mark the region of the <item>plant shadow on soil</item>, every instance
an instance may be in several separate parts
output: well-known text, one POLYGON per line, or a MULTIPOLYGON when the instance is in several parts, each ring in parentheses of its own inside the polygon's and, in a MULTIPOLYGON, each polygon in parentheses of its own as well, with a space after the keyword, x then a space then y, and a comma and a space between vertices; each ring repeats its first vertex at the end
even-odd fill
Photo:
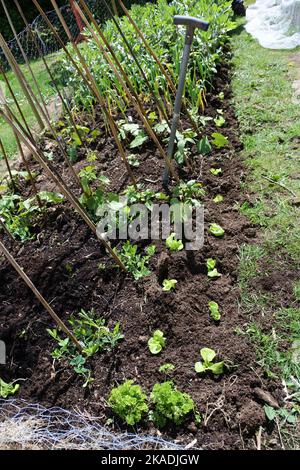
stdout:
MULTIPOLYGON (((231 96, 229 71, 224 68, 220 68, 213 93, 208 93, 206 114, 216 116, 216 109, 223 108, 227 124, 220 130, 209 122, 205 132, 220 131, 229 138, 230 145, 203 158, 195 150, 193 174, 184 175, 185 179, 197 178, 204 183, 206 194, 204 198, 205 216, 205 246, 198 252, 179 252, 168 256, 168 276, 178 281, 175 292, 163 292, 158 280, 161 255, 166 251, 165 244, 157 242, 157 253, 151 260, 152 275, 137 283, 129 276, 118 271, 88 227, 66 204, 51 209, 36 222, 37 239, 12 248, 9 239, 5 241, 29 276, 63 320, 82 309, 93 309, 112 325, 119 321, 125 338, 112 352, 95 356, 89 360, 95 379, 91 391, 82 389, 82 381, 66 363, 56 363, 54 371, 51 355, 54 345, 46 330, 51 324, 51 320, 10 266, 2 259, 0 265, 0 323, 1 339, 6 342, 8 353, 7 366, 0 366, 0 373, 5 381, 24 377, 18 397, 50 406, 76 407, 98 417, 103 424, 113 415, 106 401, 112 387, 126 379, 135 379, 148 394, 156 382, 162 382, 166 378, 157 370, 162 363, 171 362, 177 367, 171 377, 180 390, 190 393, 204 418, 198 428, 190 419, 180 428, 168 427, 162 433, 186 444, 197 438, 197 446, 207 449, 230 449, 255 448, 255 432, 266 422, 262 404, 256 401, 255 388, 259 387, 267 390, 280 400, 280 393, 276 381, 263 380, 255 361, 255 353, 249 338, 235 335, 235 328, 244 326, 247 320, 239 308, 240 295, 237 282, 238 258, 239 246, 254 242, 257 230, 235 207, 246 199, 239 189, 245 172, 239 153, 241 149, 238 125, 230 102, 231 96), (199 350, 204 347, 214 348, 230 367, 223 377, 216 378, 208 375, 198 376, 194 370, 194 363, 199 360, 199 350), (155 328, 162 329, 167 339, 166 347, 159 356, 151 356, 146 343, 155 328), (206 261, 209 257, 216 258, 222 277, 215 280, 207 278, 206 261), (208 303, 211 299, 218 302, 222 313, 220 324, 216 324, 209 316, 208 303), (210 222, 219 223, 226 231, 222 239, 215 238, 206 231, 210 222), (212 166, 222 166, 223 174, 215 177, 209 171, 212 166), (216 204, 212 200, 218 193, 224 196, 223 202, 216 204), (216 97, 221 90, 226 98, 221 101, 216 97), (106 266, 104 271, 97 267, 104 262, 106 266)), ((100 172, 111 178, 110 190, 119 191, 130 184, 112 139, 101 138, 94 144, 100 158, 94 163, 100 172)), ((164 164, 154 148, 149 143, 140 157, 140 167, 135 172, 139 182, 148 179, 160 181, 164 164)), ((33 161, 32 168, 39 173, 37 181, 41 189, 54 190, 33 161)), ((157 432, 151 423, 144 423, 137 431, 152 433, 157 432)), ((68 169, 61 164, 62 174, 68 180, 68 169)), ((115 429, 126 428, 115 418, 115 429)), ((75 166, 77 170, 84 165, 83 157, 75 166)), ((159 182, 147 186, 161 190, 159 182)))

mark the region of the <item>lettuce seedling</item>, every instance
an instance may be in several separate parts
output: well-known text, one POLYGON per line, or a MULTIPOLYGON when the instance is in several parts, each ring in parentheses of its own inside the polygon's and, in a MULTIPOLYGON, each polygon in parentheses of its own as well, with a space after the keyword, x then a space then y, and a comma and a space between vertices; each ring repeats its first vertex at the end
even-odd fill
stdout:
POLYGON ((217 132, 213 132, 211 136, 213 138, 212 142, 214 146, 220 149, 224 147, 228 144, 228 138, 223 135, 223 134, 217 132))
POLYGON ((225 198, 221 195, 219 194, 217 195, 213 198, 213 202, 218 203, 222 202, 224 199, 225 198))
POLYGON ((150 417, 158 427, 162 428, 170 421, 179 426, 188 416, 191 412, 195 410, 195 405, 193 400, 189 394, 177 390, 172 381, 167 381, 167 382, 155 384, 150 395, 151 400, 154 405, 154 410, 150 412, 150 417))
POLYGON ((175 279, 165 279, 163 282, 163 291, 169 291, 173 289, 175 289, 176 283, 177 285, 177 280, 175 279))
POLYGON ((216 352, 213 350, 209 348, 203 348, 200 350, 200 354, 203 360, 203 362, 200 361, 195 363, 195 371, 198 373, 203 373, 207 371, 211 371, 214 375, 221 375, 224 371, 224 362, 213 362, 216 356, 216 352))
POLYGON ((216 237, 221 237, 223 236, 225 232, 223 228, 219 225, 215 223, 211 223, 209 227, 209 232, 216 237))
POLYGON ((148 345, 150 352, 154 355, 159 354, 165 345, 166 339, 164 336, 164 333, 160 330, 155 330, 152 337, 148 340, 148 345))
POLYGON ((109 398, 108 402, 112 409, 114 413, 121 417, 127 424, 133 426, 141 421, 143 414, 148 412, 148 406, 146 402, 147 398, 139 385, 134 385, 134 380, 128 380, 119 386, 112 389, 109 398))
POLYGON ((222 276, 221 273, 219 273, 216 267, 217 260, 216 262, 216 260, 212 258, 208 258, 206 262, 206 264, 208 271, 208 277, 213 278, 219 277, 222 276))
POLYGON ((6 398, 10 395, 13 395, 19 390, 20 386, 19 384, 7 383, 0 378, 0 397, 2 398, 6 398))
POLYGON ((210 171, 211 174, 215 176, 219 176, 217 175, 222 174, 222 169, 220 168, 211 168, 210 171))
POLYGON ((169 237, 166 240, 166 245, 170 250, 171 251, 181 251, 184 247, 182 241, 175 238, 175 233, 171 233, 169 237))
POLYGON ((214 301, 210 301, 208 304, 210 312, 210 315, 213 320, 218 321, 221 319, 221 315, 219 309, 219 305, 214 301))
POLYGON ((159 372, 165 374, 165 375, 169 375, 170 373, 174 371, 175 367, 173 364, 169 363, 165 363, 159 367, 159 372))

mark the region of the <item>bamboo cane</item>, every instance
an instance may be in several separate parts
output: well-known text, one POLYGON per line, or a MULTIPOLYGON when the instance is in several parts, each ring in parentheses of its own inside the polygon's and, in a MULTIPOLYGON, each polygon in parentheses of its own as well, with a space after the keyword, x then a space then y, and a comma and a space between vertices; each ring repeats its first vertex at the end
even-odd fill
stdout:
POLYGON ((0 248, 4 255, 8 261, 31 290, 35 296, 47 311, 57 325, 70 339, 79 350, 82 351, 82 346, 77 339, 64 323, 58 316, 54 311, 50 305, 43 296, 38 290, 15 259, 6 248, 0 240, 0 248))
POLYGON ((0 149, 4 158, 4 159, 9 176, 11 183, 14 189, 15 189, 15 183, 12 174, 11 169, 9 163, 8 157, 6 152, 2 141, 0 137, 0 149))
MULTIPOLYGON (((129 21, 142 41, 147 51, 151 55, 158 65, 162 73, 165 77, 167 81, 168 85, 174 96, 176 96, 177 92, 176 88, 170 75, 169 71, 167 72, 165 68, 155 52, 150 46, 148 42, 136 23, 131 16, 129 12, 123 3, 122 0, 118 0, 119 3, 129 21)), ((190 114, 186 106, 185 100, 183 100, 182 105, 184 109, 195 132, 199 135, 198 127, 196 123, 190 114)))
POLYGON ((2 228, 11 241, 13 241, 14 243, 15 240, 13 236, 10 231, 9 231, 4 223, 1 218, 0 216, 0 224, 2 228))
MULTIPOLYGON (((96 233, 96 227, 89 217, 84 209, 80 203, 69 188, 65 184, 59 173, 54 169, 50 169, 47 164, 46 160, 42 152, 32 143, 24 136, 20 130, 4 112, 0 110, 0 115, 12 128, 18 135, 20 139, 27 147, 32 153, 45 171, 51 180, 56 184, 75 210, 77 211, 95 235, 96 233)), ((126 269, 120 258, 118 257, 109 244, 103 239, 99 240, 105 247, 110 254, 114 259, 121 269, 126 270, 126 269)))
POLYGON ((118 135, 118 128, 111 113, 107 110, 106 105, 107 104, 103 98, 97 85, 78 47, 75 43, 70 32, 70 31, 63 18, 55 0, 50 0, 58 16, 70 42, 72 45, 86 74, 86 76, 74 60, 62 41, 60 37, 40 6, 37 0, 33 0, 34 3, 38 10, 49 26, 55 36, 58 40, 74 66, 94 95, 97 99, 101 107, 101 109, 108 121, 111 131, 116 143, 122 159, 124 163, 129 176, 130 177, 135 188, 137 188, 136 181, 129 164, 127 157, 118 135))
POLYGON ((94 31, 89 24, 85 16, 76 1, 73 2, 85 24, 93 36, 106 61, 111 67, 119 81, 123 87, 129 100, 131 101, 143 122, 150 137, 154 142, 165 161, 166 164, 171 172, 173 177, 179 182, 179 179, 175 172, 171 162, 161 145, 155 133, 152 128, 144 108, 127 75, 111 47, 102 33, 96 22, 95 21, 95 26, 99 34, 112 55, 121 73, 119 73, 110 59, 94 31))
POLYGON ((33 191, 35 197, 38 205, 40 209, 43 207, 43 204, 38 194, 38 193, 35 182, 26 158, 18 135, 15 131, 14 134, 21 157, 23 163, 29 176, 29 177, 33 191))
POLYGON ((16 31, 5 3, 5 0, 1 0, 1 3, 13 34, 16 41, 20 50, 26 65, 30 74, 35 85, 40 99, 43 106, 44 110, 50 120, 50 118, 46 104, 39 85, 36 79, 26 54, 19 39, 18 35, 16 31))
POLYGON ((13 0, 21 16, 26 27, 30 33, 33 40, 46 69, 52 83, 66 112, 67 113, 73 127, 74 131, 79 139, 82 145, 83 143, 71 111, 57 85, 53 75, 50 69, 42 51, 39 45, 35 35, 32 30, 31 26, 28 22, 24 13, 20 5, 18 0, 13 0))

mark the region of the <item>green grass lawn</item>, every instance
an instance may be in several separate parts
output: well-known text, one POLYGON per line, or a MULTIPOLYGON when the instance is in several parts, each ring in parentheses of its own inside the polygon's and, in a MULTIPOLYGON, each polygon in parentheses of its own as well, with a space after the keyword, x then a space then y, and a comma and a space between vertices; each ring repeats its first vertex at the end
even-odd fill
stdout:
MULTIPOLYGON (((31 66, 42 93, 47 103, 48 99, 56 92, 50 83, 50 78, 44 65, 42 60, 31 61, 31 66)), ((31 108, 26 99, 19 83, 12 71, 7 71, 7 77, 19 102, 25 117, 27 118, 29 123, 33 126, 35 125, 35 118, 31 108)), ((10 129, 9 125, 0 119, 0 137, 8 154, 11 156, 16 152, 17 148, 13 133, 10 129)), ((33 90, 37 95, 37 90, 30 73, 25 65, 21 66, 22 71, 33 90)), ((50 67, 58 58, 58 53, 55 53, 47 56, 47 63, 50 67)), ((9 103, 13 103, 13 102, 9 95, 9 91, 6 89, 6 96, 9 97, 9 103)), ((2 88, 5 88, 5 84, 1 75, 0 74, 0 79, 2 82, 2 88)), ((12 104, 13 113, 16 112, 16 106, 12 104)), ((0 159, 3 157, 0 154, 0 159)))
POLYGON ((247 201, 239 208, 259 229, 259 235, 253 244, 242 247, 240 254, 239 280, 241 292, 241 309, 244 313, 246 320, 244 334, 248 334, 256 348, 258 361, 265 377, 276 377, 278 381, 284 381, 290 393, 296 393, 293 400, 281 411, 276 414, 283 441, 280 445, 289 448, 298 448, 300 440, 299 433, 294 422, 300 414, 300 393, 293 380, 300 382, 300 364, 295 358, 300 350, 300 208, 298 203, 300 195, 300 99, 298 102, 291 84, 297 79, 299 65, 293 60, 294 51, 277 51, 264 49, 244 31, 232 37, 234 74, 232 82, 235 108, 240 123, 241 139, 244 145, 243 155, 247 169, 247 177, 243 187, 244 192, 250 194, 251 202, 247 201), (284 285, 279 285, 277 291, 261 287, 260 279, 276 279, 279 273, 284 285))

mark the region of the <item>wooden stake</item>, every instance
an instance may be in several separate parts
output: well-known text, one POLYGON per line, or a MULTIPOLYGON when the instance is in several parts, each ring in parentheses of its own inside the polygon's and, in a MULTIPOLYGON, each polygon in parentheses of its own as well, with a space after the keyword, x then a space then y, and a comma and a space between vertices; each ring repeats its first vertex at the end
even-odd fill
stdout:
POLYGON ((82 351, 82 346, 77 339, 64 323, 57 315, 52 308, 25 273, 21 267, 14 258, 5 247, 0 240, 0 248, 6 258, 33 293, 39 301, 44 307, 50 315, 56 324, 70 339, 79 350, 82 351))

